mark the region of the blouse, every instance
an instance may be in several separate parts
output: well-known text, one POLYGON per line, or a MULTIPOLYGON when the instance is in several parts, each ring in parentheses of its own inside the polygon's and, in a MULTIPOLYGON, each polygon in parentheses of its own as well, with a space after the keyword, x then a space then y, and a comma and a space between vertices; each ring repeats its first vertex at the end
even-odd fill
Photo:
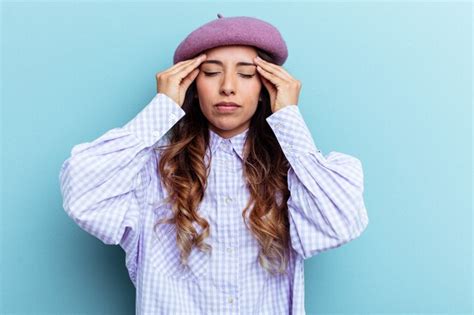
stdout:
POLYGON ((106 244, 121 246, 125 253, 125 264, 136 291, 136 314, 305 314, 304 301, 304 260, 330 249, 338 247, 358 237, 369 223, 363 196, 364 182, 361 161, 354 156, 333 151, 325 157, 316 145, 297 105, 290 105, 280 109, 266 118, 290 165, 287 179, 290 196, 287 202, 291 245, 288 267, 285 274, 271 276, 257 261, 259 245, 243 221, 242 212, 250 196, 243 177, 243 149, 248 130, 227 139, 221 137, 209 128, 210 142, 206 152, 206 163, 212 151, 210 172, 204 198, 196 211, 210 223, 210 236, 204 240, 213 247, 210 255, 193 247, 188 260, 188 268, 181 268, 174 226, 170 224, 159 224, 154 231, 153 227, 158 219, 171 216, 171 205, 162 201, 168 195, 159 177, 157 166, 160 156, 157 146, 169 143, 167 133, 186 113, 173 99, 162 93, 157 93, 148 104, 131 120, 122 127, 111 129, 93 141, 78 144, 72 147, 71 154, 62 164, 59 176, 64 211, 79 227, 106 244))

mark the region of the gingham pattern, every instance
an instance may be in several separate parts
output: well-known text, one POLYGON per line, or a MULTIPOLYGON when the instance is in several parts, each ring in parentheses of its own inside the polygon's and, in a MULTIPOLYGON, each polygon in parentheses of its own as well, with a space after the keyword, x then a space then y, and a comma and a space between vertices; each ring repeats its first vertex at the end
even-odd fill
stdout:
POLYGON ((205 162, 211 161, 207 190, 198 211, 210 223, 211 235, 206 240, 213 248, 210 256, 193 248, 189 260, 189 268, 180 268, 173 225, 159 225, 153 233, 153 226, 157 219, 171 214, 171 206, 162 202, 167 193, 159 179, 156 163, 160 154, 156 146, 169 142, 166 134, 185 114, 181 107, 165 94, 158 93, 140 113, 122 128, 112 129, 93 141, 74 145, 71 155, 63 164, 59 174, 64 210, 80 227, 106 244, 120 245, 126 253, 126 264, 131 280, 136 287, 136 314, 304 314, 304 260, 326 250, 338 247, 359 236, 369 223, 363 197, 363 174, 361 162, 353 156, 332 151, 326 157, 317 149, 297 105, 291 105, 283 108, 266 118, 291 165, 288 174, 288 185, 292 195, 288 201, 292 252, 286 276, 271 277, 257 262, 258 244, 244 224, 241 213, 249 197, 242 174, 242 150, 248 130, 227 140, 210 130, 210 148, 206 151, 205 162))

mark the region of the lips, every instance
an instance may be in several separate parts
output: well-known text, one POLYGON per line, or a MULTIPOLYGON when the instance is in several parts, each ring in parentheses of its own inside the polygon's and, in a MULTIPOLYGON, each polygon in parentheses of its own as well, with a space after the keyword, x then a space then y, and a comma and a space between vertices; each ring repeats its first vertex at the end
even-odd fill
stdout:
POLYGON ((217 112, 225 114, 226 113, 232 113, 238 111, 238 110, 241 106, 235 103, 231 102, 221 102, 215 105, 216 107, 217 112))
POLYGON ((240 107, 241 106, 233 102, 219 102, 221 103, 217 103, 215 106, 219 107, 230 108, 236 107, 240 107))

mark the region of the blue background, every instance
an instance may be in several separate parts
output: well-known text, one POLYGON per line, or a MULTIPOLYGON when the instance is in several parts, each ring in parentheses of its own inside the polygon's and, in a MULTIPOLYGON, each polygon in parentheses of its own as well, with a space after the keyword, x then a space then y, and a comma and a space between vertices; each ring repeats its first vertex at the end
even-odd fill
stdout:
POLYGON ((472 2, 299 2, 221 3, 94 2, 2 2, 2 88, 1 137, 2 141, 1 282, 2 313, 27 314, 133 314, 135 309, 135 291, 126 271, 123 250, 118 246, 107 246, 83 231, 68 218, 62 207, 58 176, 61 164, 68 156, 73 145, 94 139, 112 128, 121 126, 132 118, 149 102, 156 92, 155 74, 171 66, 174 49, 190 31, 222 14, 226 17, 244 15, 260 18, 279 28, 289 47, 289 57, 283 67, 303 84, 298 103, 318 147, 326 154, 333 150, 354 155, 362 161, 365 175, 365 197, 370 223, 361 237, 339 248, 319 254, 305 262, 306 308, 307 314, 419 313, 469 314, 472 309, 472 2))

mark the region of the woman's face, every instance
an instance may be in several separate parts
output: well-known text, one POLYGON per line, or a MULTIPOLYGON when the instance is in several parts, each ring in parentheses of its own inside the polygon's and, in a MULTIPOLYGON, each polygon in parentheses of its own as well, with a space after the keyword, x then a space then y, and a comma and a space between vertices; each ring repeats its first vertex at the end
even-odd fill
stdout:
POLYGON ((234 45, 232 46, 222 46, 210 49, 205 52, 207 56, 206 60, 199 65, 200 71, 196 79, 196 86, 201 110, 209 123, 209 128, 224 138, 229 138, 246 130, 249 126, 251 117, 253 116, 257 108, 260 92, 262 87, 262 83, 253 60, 257 55, 256 48, 249 46, 234 45), (215 105, 221 102, 232 102, 241 106, 231 111, 220 109, 215 105))

